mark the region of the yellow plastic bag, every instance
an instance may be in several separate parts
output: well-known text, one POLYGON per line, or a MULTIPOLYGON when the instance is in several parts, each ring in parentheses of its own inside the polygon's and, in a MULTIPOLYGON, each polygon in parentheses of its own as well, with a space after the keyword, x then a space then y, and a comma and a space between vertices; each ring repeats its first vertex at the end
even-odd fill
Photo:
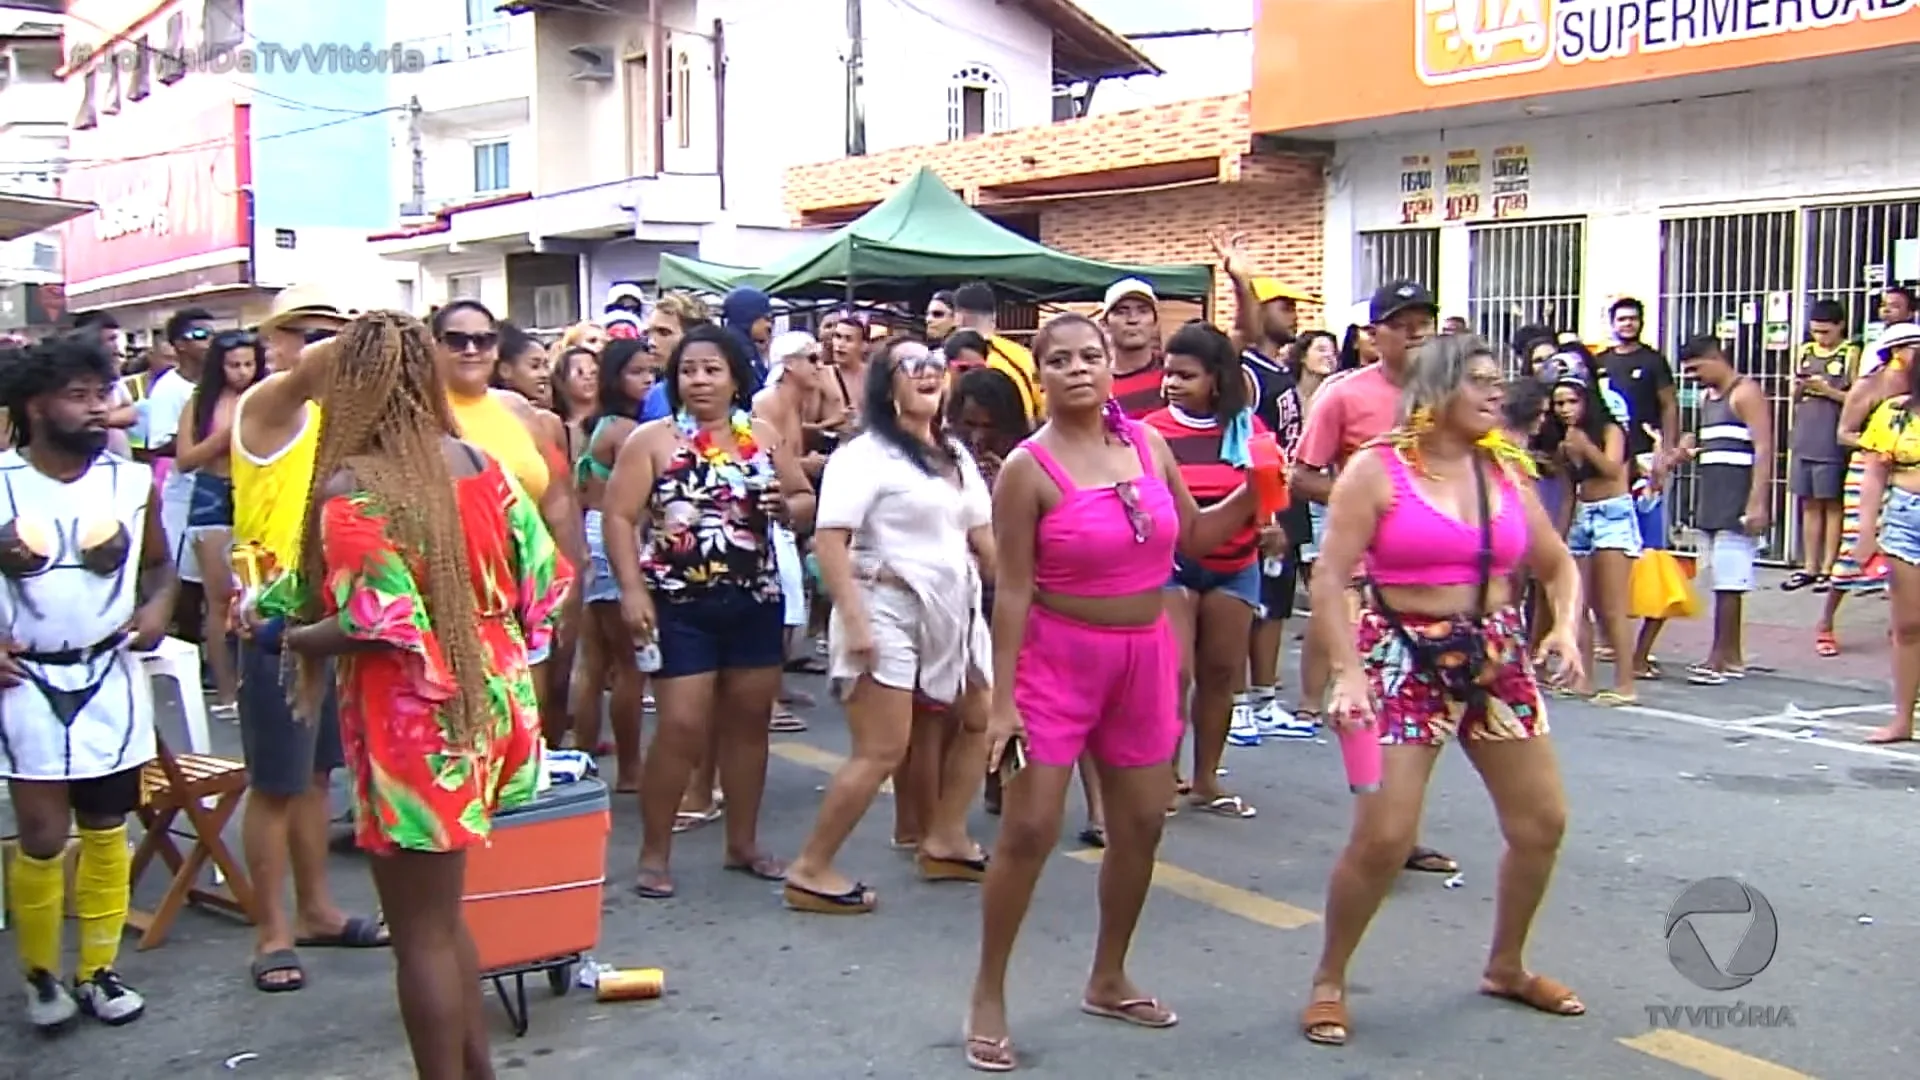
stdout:
POLYGON ((1692 585, 1696 572, 1696 560, 1664 550, 1647 550, 1633 562, 1629 580, 1630 616, 1643 619, 1690 619, 1698 616, 1700 607, 1692 585))

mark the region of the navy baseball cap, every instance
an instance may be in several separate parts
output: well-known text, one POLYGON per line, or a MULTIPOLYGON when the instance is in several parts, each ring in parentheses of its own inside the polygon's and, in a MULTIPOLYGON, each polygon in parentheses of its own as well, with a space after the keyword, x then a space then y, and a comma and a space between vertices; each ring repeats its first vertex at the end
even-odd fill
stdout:
POLYGON ((1434 296, 1425 286, 1410 280, 1399 280, 1385 284, 1373 294, 1369 306, 1369 324, 1377 325, 1385 322, 1400 312, 1416 308, 1426 310, 1437 317, 1439 309, 1434 296))

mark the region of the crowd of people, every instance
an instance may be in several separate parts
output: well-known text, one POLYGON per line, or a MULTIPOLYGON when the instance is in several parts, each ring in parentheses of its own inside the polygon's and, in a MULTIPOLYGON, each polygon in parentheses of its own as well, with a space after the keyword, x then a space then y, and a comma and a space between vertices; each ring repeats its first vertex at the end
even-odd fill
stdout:
MULTIPOLYGON (((1613 304, 1614 344, 1595 351, 1549 326, 1521 328, 1511 358, 1440 322, 1436 299, 1417 281, 1387 283, 1343 338, 1297 326, 1304 295, 1257 273, 1234 235, 1215 243, 1237 301, 1230 331, 1195 321, 1166 334, 1150 282, 1116 281, 1095 313, 1052 315, 1024 347, 999 329, 991 285, 934 292, 922 313, 833 312, 812 331, 777 332, 770 297, 738 288, 714 312, 695 296, 615 286, 605 316, 545 345, 469 298, 415 316, 350 310, 316 288, 285 289, 258 328, 234 332, 193 307, 170 318, 153 368, 124 374, 102 322, 0 356, 12 448, 0 456, 0 563, 10 648, 0 655, 0 774, 9 778, 21 835, 9 890, 32 1024, 59 1030, 81 1013, 124 1024, 144 1007, 114 966, 128 901, 125 827, 155 735, 129 689, 141 651, 169 632, 205 647, 214 714, 238 722, 251 782, 242 835, 258 902, 251 981, 268 994, 303 988, 303 949, 392 947, 402 1015, 421 1077, 491 1077, 475 952, 459 912, 465 852, 536 789, 545 748, 611 756, 614 789, 637 795, 643 832, 631 887, 649 900, 672 899, 674 837, 717 824, 725 869, 774 883, 795 912, 864 915, 881 899, 836 864, 845 840, 891 780, 894 841, 928 881, 979 884, 984 924, 963 1049, 976 1070, 1016 1068, 1004 987, 1011 953, 1078 773, 1088 813, 1079 840, 1102 849, 1098 935, 1082 1010, 1149 1029, 1174 1026, 1177 1013, 1132 980, 1125 964, 1166 818, 1182 812, 1246 821, 1259 811, 1224 785, 1224 748, 1365 728, 1383 746, 1384 784, 1355 798, 1353 835, 1330 876, 1325 942, 1300 1030, 1315 1043, 1348 1039, 1348 963, 1398 871, 1455 872, 1416 832, 1437 753, 1458 740, 1488 787, 1507 847, 1483 992, 1561 1016, 1585 1010, 1575 992, 1522 960, 1566 822, 1546 699, 1634 703, 1665 615, 1630 633, 1639 566, 1671 541, 1667 513, 1686 462, 1713 600, 1714 647, 1687 675, 1702 684, 1742 677, 1741 606, 1769 520, 1775 429, 1765 397, 1713 338, 1687 340, 1678 360, 1701 391, 1694 431, 1683 431, 1673 369, 1640 338, 1644 309, 1630 298, 1613 304), (805 727, 798 673, 819 673, 844 709, 852 746, 791 864, 766 850, 757 833, 771 734, 805 727), (343 912, 327 888, 328 784, 346 771, 357 845, 371 853, 379 916, 343 912), (62 980, 63 852, 78 827, 80 966, 62 980), (1281 656, 1304 587, 1311 617, 1293 709, 1283 704, 1281 656), (1260 445, 1286 463, 1280 500, 1253 478, 1260 445), (998 836, 976 840, 969 815, 983 788, 998 836)), ((1865 351, 1844 344, 1844 312, 1820 303, 1795 385, 1792 473, 1810 553, 1787 587, 1830 590, 1816 648, 1836 650, 1830 612, 1847 587, 1889 581, 1896 601, 1895 721, 1875 738, 1910 739, 1920 663, 1920 427, 1909 424, 1920 328, 1896 317, 1865 351)))

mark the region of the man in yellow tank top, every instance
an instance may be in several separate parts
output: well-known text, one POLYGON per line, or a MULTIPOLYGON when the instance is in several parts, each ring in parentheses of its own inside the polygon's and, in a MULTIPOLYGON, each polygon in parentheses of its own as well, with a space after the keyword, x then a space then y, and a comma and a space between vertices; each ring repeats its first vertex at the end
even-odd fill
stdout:
POLYGON ((375 919, 346 916, 332 900, 325 879, 329 829, 328 774, 343 764, 336 711, 330 694, 317 723, 303 723, 292 714, 281 679, 280 630, 289 611, 277 585, 298 563, 321 419, 313 401, 335 352, 329 340, 347 321, 341 307, 315 286, 295 286, 282 291, 259 329, 271 375, 243 394, 235 409, 231 457, 234 501, 234 568, 243 590, 240 716, 244 751, 251 782, 243 825, 246 856, 257 899, 256 942, 251 974, 256 989, 270 993, 301 989, 305 975, 294 947, 365 947, 385 945, 385 932, 375 919), (297 866, 295 908, 289 912, 282 897, 289 868, 297 866))

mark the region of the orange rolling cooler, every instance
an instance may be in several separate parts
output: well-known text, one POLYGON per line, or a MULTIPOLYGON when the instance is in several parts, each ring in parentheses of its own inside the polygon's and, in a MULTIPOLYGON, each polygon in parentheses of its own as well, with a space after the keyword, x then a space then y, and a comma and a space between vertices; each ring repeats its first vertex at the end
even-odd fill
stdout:
POLYGON ((526 805, 496 816, 490 844, 469 849, 463 901, 464 915, 477 949, 482 977, 491 981, 517 1036, 526 1034, 529 1023, 525 979, 543 971, 556 997, 570 990, 575 968, 598 941, 610 819, 608 788, 595 778, 555 785, 526 805))

